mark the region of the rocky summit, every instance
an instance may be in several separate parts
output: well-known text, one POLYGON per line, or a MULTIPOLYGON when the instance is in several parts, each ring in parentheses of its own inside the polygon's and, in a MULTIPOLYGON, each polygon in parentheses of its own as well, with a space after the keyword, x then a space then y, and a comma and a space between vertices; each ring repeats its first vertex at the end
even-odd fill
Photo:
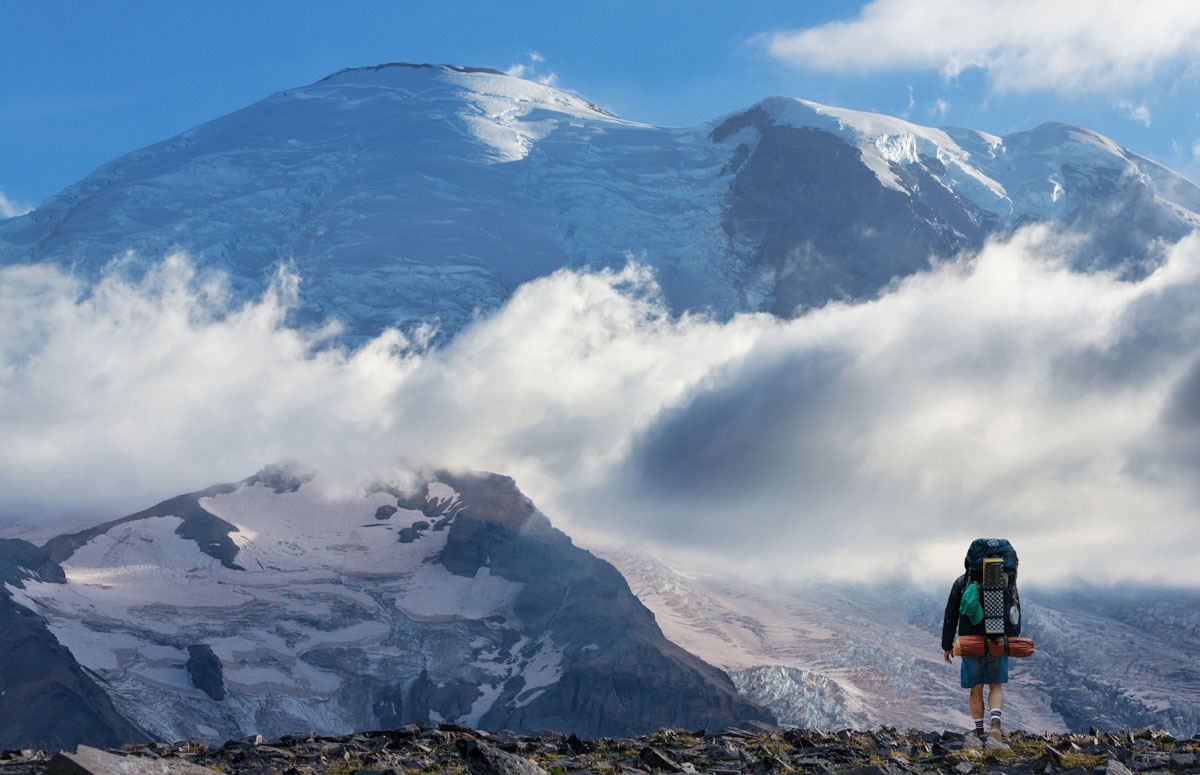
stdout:
POLYGON ((1182 740, 1160 730, 1060 735, 1035 735, 1019 731, 1006 734, 1007 749, 970 748, 961 732, 901 732, 892 728, 826 733, 796 728, 784 730, 759 722, 748 722, 717 732, 662 729, 652 735, 634 738, 586 740, 550 731, 521 735, 506 731, 489 733, 447 723, 429 727, 419 722, 395 729, 334 736, 291 734, 266 742, 260 734, 211 747, 197 742, 141 744, 105 751, 81 745, 75 753, 12 749, 0 755, 0 775, 201 775, 212 771, 238 775, 334 773, 341 775, 405 775, 421 773, 448 775, 597 775, 622 772, 630 775, 816 773, 867 775, 1007 773, 1126 775, 1149 772, 1200 773, 1200 734, 1182 740))

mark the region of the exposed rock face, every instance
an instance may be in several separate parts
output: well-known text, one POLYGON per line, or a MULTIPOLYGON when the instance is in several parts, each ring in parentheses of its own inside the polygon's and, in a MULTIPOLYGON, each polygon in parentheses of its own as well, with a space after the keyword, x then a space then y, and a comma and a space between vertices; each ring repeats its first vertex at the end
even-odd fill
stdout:
POLYGON ((199 504, 200 498, 231 492, 235 485, 220 485, 215 487, 169 499, 143 511, 79 532, 55 537, 48 542, 45 547, 50 557, 56 562, 66 561, 80 546, 120 525, 150 518, 168 516, 179 517, 181 521, 175 532, 179 536, 194 541, 202 552, 220 561, 226 567, 237 570, 242 569, 232 562, 237 552, 236 544, 229 538, 229 533, 237 531, 235 527, 203 509, 199 504))
POLYGON ((61 566, 51 558, 50 553, 43 547, 38 547, 26 541, 17 539, 0 539, 0 583, 7 583, 23 587, 22 579, 34 579, 55 583, 65 583, 66 578, 61 566))
POLYGON ((191 678, 194 685, 203 691, 212 699, 218 701, 224 699, 225 691, 221 662, 209 646, 202 644, 195 644, 187 646, 188 658, 186 669, 191 678))
POLYGON ((302 481, 286 481, 276 472, 174 498, 140 513, 50 541, 45 552, 62 558, 58 582, 37 579, 14 593, 15 608, 37 623, 36 611, 86 668, 101 677, 116 707, 159 739, 222 738, 309 728, 332 734, 360 728, 388 728, 419 719, 523 730, 566 728, 590 735, 635 734, 667 723, 695 728, 769 715, 740 697, 728 676, 668 641, 614 567, 573 545, 505 476, 441 473, 409 493, 381 485, 360 496, 331 500, 302 481))
POLYGON ((487 729, 569 729, 585 735, 612 734, 603 730, 619 730, 626 734, 663 725, 698 727, 716 726, 736 719, 767 718, 761 710, 739 698, 730 678, 664 638, 650 611, 632 594, 622 575, 612 566, 577 547, 548 521, 507 477, 464 478, 442 473, 439 478, 461 492, 463 505, 451 525, 441 563, 456 575, 473 576, 486 567, 489 573, 523 585, 512 609, 522 623, 525 637, 575 645, 559 679, 541 691, 517 681, 506 687, 500 699, 478 722, 487 729), (672 687, 678 697, 668 701, 650 686, 672 687))
POLYGON ((739 134, 754 146, 738 145, 744 151, 735 155, 735 174, 730 186, 730 204, 722 224, 737 248, 759 272, 763 289, 770 295, 769 311, 789 318, 799 306, 819 305, 831 299, 872 297, 895 277, 903 277, 928 267, 931 256, 945 257, 981 245, 985 235, 997 227, 999 219, 968 204, 933 178, 929 168, 946 172, 936 158, 923 157, 895 170, 903 188, 882 187, 874 172, 863 164, 859 149, 827 130, 776 123, 760 105, 722 122, 711 132, 714 142, 739 134))
POLYGON ((174 532, 181 537, 195 542, 202 552, 220 561, 227 569, 242 570, 232 562, 237 553, 237 546, 229 535, 237 531, 236 527, 204 509, 199 500, 233 492, 240 487, 258 484, 269 488, 277 494, 296 492, 307 479, 285 467, 272 464, 237 484, 220 484, 195 492, 171 498, 143 511, 85 530, 52 538, 43 547, 49 559, 56 563, 64 562, 82 545, 120 525, 156 517, 177 517, 182 520, 174 532))
POLYGON ((56 639, 40 616, 13 601, 6 583, 23 590, 28 583, 64 584, 66 580, 62 569, 40 548, 23 541, 0 539, 0 748, 71 747, 81 743, 110 746, 150 739, 147 735, 119 714, 105 693, 56 639))

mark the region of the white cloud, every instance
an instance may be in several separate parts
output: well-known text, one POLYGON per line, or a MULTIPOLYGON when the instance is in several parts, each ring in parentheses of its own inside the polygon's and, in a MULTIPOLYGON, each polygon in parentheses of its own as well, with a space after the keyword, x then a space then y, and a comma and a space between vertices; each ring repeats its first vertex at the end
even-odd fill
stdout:
POLYGON ((1151 118, 1150 111, 1144 103, 1137 105, 1127 101, 1120 101, 1117 106, 1126 116, 1132 120, 1142 123, 1148 128, 1151 124, 1151 118))
POLYGON ((539 52, 533 51, 526 54, 523 62, 515 63, 504 72, 508 75, 531 80, 547 86, 556 86, 558 82, 558 77, 555 72, 544 71, 545 58, 539 52))
POLYGON ((443 348, 427 351, 390 331, 353 353, 330 347, 327 332, 296 331, 284 323, 297 280, 281 274, 271 292, 253 304, 231 308, 220 281, 196 276, 182 257, 172 258, 140 282, 110 276, 88 294, 70 277, 43 265, 0 269, 0 512, 7 517, 68 515, 90 523, 143 508, 162 498, 247 475, 268 462, 291 457, 345 483, 385 476, 399 463, 470 467, 507 473, 569 533, 615 536, 793 574, 861 575, 900 563, 941 576, 961 563, 962 547, 978 534, 999 533, 1017 542, 1026 578, 1045 580, 1083 570, 1102 551, 1105 571, 1119 577, 1200 584, 1191 548, 1200 542, 1195 481, 1200 458, 1200 366, 1193 346, 1200 334, 1200 237, 1168 249, 1163 267, 1141 283, 1073 273, 1058 258, 1069 251, 1061 239, 1038 227, 901 283, 875 302, 829 305, 792 321, 747 314, 725 321, 667 313, 644 269, 592 274, 563 271, 520 287, 507 306, 474 324, 443 348))
POLYGON ((9 218, 20 216, 32 210, 32 206, 8 198, 3 191, 0 191, 0 217, 9 218))
POLYGON ((586 474, 628 445, 631 434, 709 365, 734 355, 739 331, 754 332, 750 322, 673 324, 657 302, 629 291, 651 291, 643 270, 597 275, 561 273, 521 288, 502 311, 462 333, 445 349, 425 353, 392 331, 352 353, 326 347, 328 334, 290 329, 283 322, 299 280, 281 274, 271 292, 253 304, 230 309, 220 282, 196 276, 186 258, 174 255, 138 283, 111 274, 89 293, 72 277, 43 265, 0 268, 0 462, 0 521, 25 514, 86 513, 134 509, 141 502, 254 471, 265 462, 291 456, 337 476, 360 480, 404 460, 509 471, 530 478, 586 474))
POLYGON ((1012 0, 1003 4, 981 0, 872 0, 855 18, 801 30, 777 32, 759 37, 772 55, 786 62, 818 71, 864 74, 903 69, 935 69, 951 79, 970 67, 985 69, 999 91, 1097 91, 1149 83, 1167 67, 1185 63, 1200 50, 1200 5, 1189 0, 1165 0, 1136 4, 1112 0, 1012 0))
POLYGON ((930 109, 931 114, 940 120, 945 118, 949 110, 949 103, 944 99, 938 98, 930 109))
POLYGON ((1194 158, 1200 161, 1200 138, 1198 138, 1193 142, 1192 149, 1192 153, 1194 158))

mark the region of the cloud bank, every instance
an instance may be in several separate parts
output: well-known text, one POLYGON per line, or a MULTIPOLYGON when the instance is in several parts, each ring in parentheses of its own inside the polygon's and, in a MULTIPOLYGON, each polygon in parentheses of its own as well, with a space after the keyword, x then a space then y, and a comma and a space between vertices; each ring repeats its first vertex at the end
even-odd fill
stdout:
POLYGON ((508 304, 435 350, 390 331, 353 352, 333 345, 332 330, 297 330, 286 325, 297 279, 281 273, 271 291, 250 305, 231 306, 220 277, 198 275, 181 255, 136 282, 115 272, 91 290, 46 265, 0 269, 0 513, 9 525, 68 518, 78 524, 119 516, 169 496, 247 475, 268 462, 290 457, 349 487, 388 474, 400 465, 443 465, 508 473, 560 525, 576 536, 657 544, 696 559, 799 576, 869 577, 887 567, 943 578, 960 564, 967 541, 979 535, 1002 534, 1018 544, 1026 578, 1049 580, 1074 574, 1199 584, 1192 548, 1200 539, 1195 509, 1200 448, 1200 237, 1163 249, 1163 266, 1138 284, 1068 270, 1071 240, 1038 227, 900 283, 874 302, 829 305, 792 321, 746 314, 725 322, 668 313, 647 270, 558 274, 521 286, 508 304))
POLYGON ((1055 91, 1069 93, 1101 91, 1151 83, 1170 67, 1190 64, 1200 49, 1200 6, 1188 0, 1164 0, 1136 5, 1115 0, 1062 0, 1051 3, 1028 0, 994 3, 983 0, 872 0, 854 19, 827 23, 818 27, 763 35, 761 41, 773 57, 815 71, 859 74, 908 69, 935 69, 952 78, 969 68, 983 68, 998 91, 1025 92, 1055 91))

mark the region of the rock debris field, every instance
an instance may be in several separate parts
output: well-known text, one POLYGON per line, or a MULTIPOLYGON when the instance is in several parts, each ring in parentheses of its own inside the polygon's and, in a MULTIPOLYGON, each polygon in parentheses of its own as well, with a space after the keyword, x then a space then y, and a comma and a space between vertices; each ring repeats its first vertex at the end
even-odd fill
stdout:
POLYGON ((819 773, 832 775, 983 774, 1024 773, 1082 775, 1145 773, 1200 773, 1200 734, 1182 740, 1160 731, 1049 735, 1040 736, 1017 731, 1006 735, 1007 750, 964 748, 962 733, 882 730, 827 733, 798 729, 783 730, 752 721, 720 732, 665 730, 640 738, 585 740, 548 731, 521 735, 509 732, 487 733, 451 724, 411 724, 394 730, 342 735, 293 734, 270 742, 257 736, 214 746, 191 742, 142 744, 106 751, 81 745, 75 753, 12 749, 0 755, 0 775, 207 775, 217 772, 233 775, 418 775, 658 775, 662 774, 769 775, 776 773, 819 773))

